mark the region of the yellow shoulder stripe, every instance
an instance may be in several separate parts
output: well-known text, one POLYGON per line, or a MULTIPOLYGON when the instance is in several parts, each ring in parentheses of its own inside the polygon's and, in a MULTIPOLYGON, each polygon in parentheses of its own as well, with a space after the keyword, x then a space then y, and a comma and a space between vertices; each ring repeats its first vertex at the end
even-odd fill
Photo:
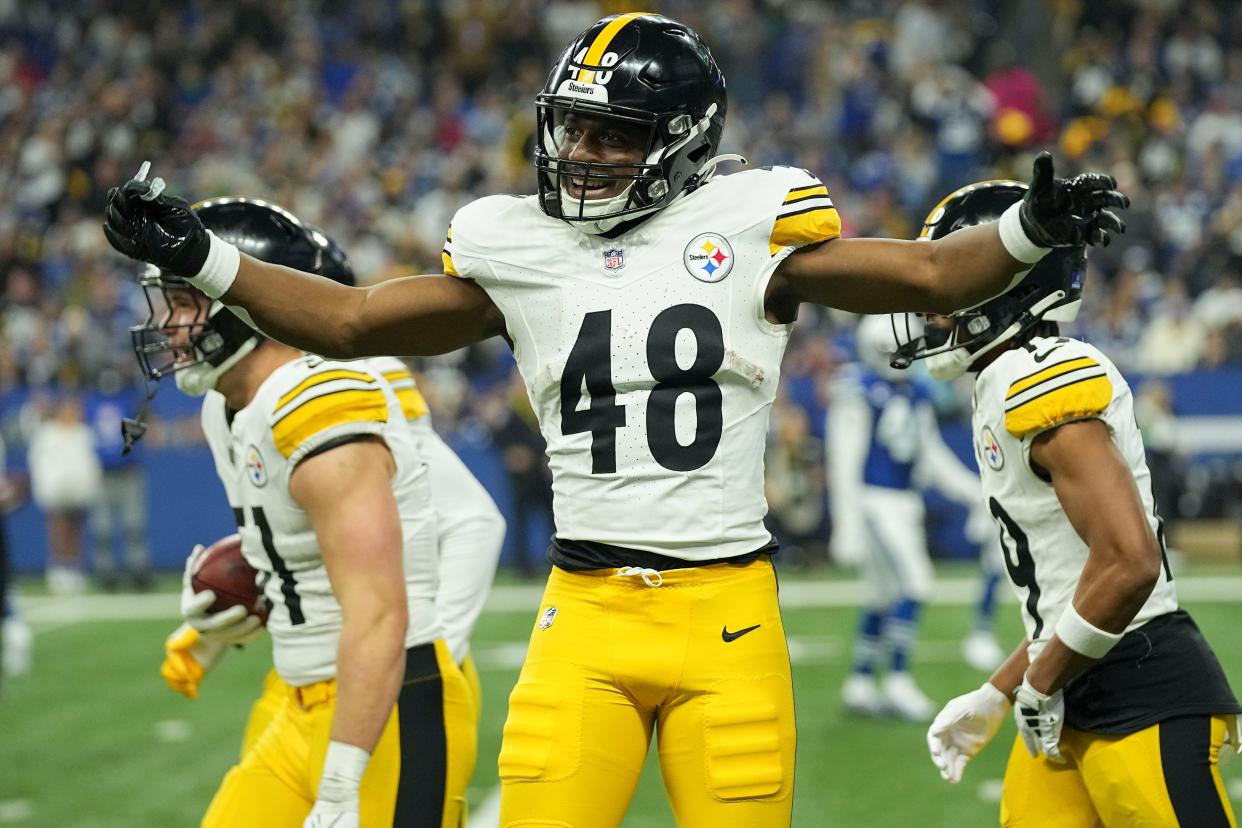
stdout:
POLYGON ((770 238, 770 253, 774 254, 786 246, 799 246, 836 238, 840 236, 841 224, 838 212, 832 207, 819 207, 781 217, 774 223, 770 238))
POLYGON ((428 414, 429 408, 423 395, 417 387, 412 373, 407 370, 395 370, 384 373, 384 379, 390 383, 401 406, 404 417, 408 420, 418 419, 428 414))
POLYGON ((1013 408, 1005 413, 1005 427, 1010 434, 1019 439, 1033 433, 1045 430, 1070 421, 1096 416, 1103 412, 1111 402, 1113 393, 1112 384, 1106 375, 1097 375, 1063 385, 1013 408))
POLYGON ((386 397, 379 388, 371 390, 349 389, 323 395, 300 406, 276 422, 272 428, 275 445, 284 457, 288 458, 301 446, 316 435, 332 427, 353 422, 387 422, 388 411, 386 397))
POLYGON ((306 390, 320 384, 334 380, 343 379, 349 379, 372 383, 375 379, 369 374, 362 372, 345 369, 335 369, 311 375, 304 380, 280 398, 273 411, 277 411, 306 390))
POLYGON ((444 274, 455 277, 461 277, 454 264, 450 253, 445 249, 442 253, 442 266, 444 274))
POLYGON ((784 200, 784 204, 789 204, 800 200, 817 196, 828 196, 828 191, 826 185, 820 183, 817 184, 794 188, 790 189, 784 200))
POLYGON ((1006 396, 1006 401, 1025 391, 1046 381, 1080 369, 1098 367, 1099 363, 1088 355, 1054 364, 1013 382, 1010 386, 1006 396))
POLYGON ((417 388, 409 387, 410 388, 394 389, 397 398, 401 406, 402 412, 406 420, 414 420, 425 416, 429 413, 429 408, 422 394, 417 388))

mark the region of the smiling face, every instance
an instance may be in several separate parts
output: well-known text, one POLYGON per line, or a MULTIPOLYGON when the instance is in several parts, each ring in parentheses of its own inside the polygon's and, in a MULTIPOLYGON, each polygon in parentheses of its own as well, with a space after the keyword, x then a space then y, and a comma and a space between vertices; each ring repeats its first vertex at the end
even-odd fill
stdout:
POLYGON ((562 185, 569 196, 576 200, 594 200, 611 198, 621 194, 631 185, 647 150, 649 128, 636 123, 567 111, 557 131, 559 140, 558 157, 562 174, 562 185), (599 164, 610 165, 605 169, 587 168, 599 164))

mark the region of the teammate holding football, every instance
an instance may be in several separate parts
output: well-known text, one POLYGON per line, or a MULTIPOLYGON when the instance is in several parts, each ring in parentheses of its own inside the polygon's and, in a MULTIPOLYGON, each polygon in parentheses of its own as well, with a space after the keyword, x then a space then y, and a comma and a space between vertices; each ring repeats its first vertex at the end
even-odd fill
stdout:
MULTIPOLYGON (((1004 294, 923 330, 898 323, 899 363, 926 357, 934 375, 945 378, 976 372, 972 426, 986 504, 998 529, 1028 637, 981 688, 948 702, 927 733, 932 758, 946 781, 959 782, 965 765, 992 738, 1014 703, 1019 733, 1010 754, 1001 803, 1003 826, 1233 826, 1234 820, 1217 765, 1225 738, 1237 743, 1236 716, 1240 709, 1214 654, 1188 613, 1179 609, 1129 386, 1106 355, 1084 342, 1058 336, 1057 323, 1077 316, 1086 267, 1085 248, 1077 245, 1051 253, 1004 294)), ((923 238, 950 238, 997 217, 1030 195, 1019 182, 987 181, 957 190, 927 217, 923 238)))
POLYGON ((994 296, 1053 246, 1103 243, 1123 225, 1107 208, 1127 203, 1107 176, 1054 179, 1050 157, 1039 160, 1030 197, 999 221, 932 243, 839 238, 840 220, 824 185, 804 170, 778 167, 714 177, 727 105, 724 80, 705 43, 688 27, 655 14, 629 13, 601 19, 568 44, 536 100, 538 196, 489 196, 466 206, 452 220, 442 276, 407 277, 361 291, 255 260, 209 233, 184 201, 161 194, 156 182, 134 179, 110 194, 104 231, 117 250, 184 276, 210 296, 246 309, 263 331, 300 348, 337 356, 440 353, 501 334, 510 341, 546 440, 553 479, 556 530, 548 555, 554 565, 509 712, 499 759, 502 825, 617 826, 623 818, 656 727, 664 781, 679 825, 733 826, 789 824, 796 750, 792 682, 772 563, 775 544, 764 526, 763 451, 780 362, 800 302, 817 302, 859 312, 954 310, 994 296))
MULTIPOLYGON (((487 492, 431 426, 429 409, 407 366, 393 357, 375 357, 366 362, 393 387, 428 470, 440 558, 435 607, 449 651, 467 679, 478 720, 481 696, 478 674, 469 649, 469 639, 490 588, 505 533, 505 521, 487 492)), ((329 238, 274 204, 247 198, 217 198, 195 208, 208 227, 264 260, 309 269, 343 284, 354 285, 354 272, 343 250, 329 238)), ((160 671, 172 689, 194 699, 202 680, 227 649, 225 628, 238 635, 256 623, 235 607, 216 614, 206 611, 215 595, 193 592, 186 585, 182 597, 182 611, 186 621, 165 641, 166 657, 160 671)), ((278 674, 272 669, 247 723, 241 753, 245 753, 282 705, 287 692, 278 674)), ((210 442, 227 445, 226 403, 218 391, 210 390, 203 399, 202 426, 210 442)), ((188 580, 197 546, 185 568, 188 580)))
MULTIPOLYGON (((136 352, 148 378, 172 377, 187 394, 216 393, 204 402, 204 429, 238 526, 246 559, 263 577, 277 679, 270 680, 254 718, 271 718, 221 784, 202 822, 206 826, 457 826, 475 756, 475 707, 469 687, 443 639, 436 606, 438 551, 429 475, 400 393, 369 363, 332 363, 264 338, 227 309, 178 277, 152 267, 141 279, 152 305, 151 318, 134 331, 136 352)), ((278 207, 229 199, 198 205, 196 217, 256 255, 323 273, 333 246, 278 207)), ((187 658, 170 658, 166 673, 187 670, 195 683, 223 646, 256 636, 259 621, 239 607, 207 617, 208 592, 182 596, 199 627, 187 658)))

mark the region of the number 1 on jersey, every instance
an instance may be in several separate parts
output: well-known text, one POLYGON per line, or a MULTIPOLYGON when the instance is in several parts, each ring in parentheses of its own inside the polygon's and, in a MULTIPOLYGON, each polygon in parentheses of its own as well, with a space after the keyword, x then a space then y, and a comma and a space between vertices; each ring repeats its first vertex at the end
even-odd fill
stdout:
MULTIPOLYGON (((655 317, 647 338, 646 354, 649 368, 656 383, 648 398, 646 420, 648 445, 656 462, 673 471, 691 471, 705 465, 714 455, 722 438, 723 400, 721 389, 713 378, 724 362, 723 332, 719 321, 707 307, 684 303, 666 309, 655 317), (676 404, 680 395, 689 393, 694 397, 696 425, 692 442, 682 445, 676 434, 676 404), (682 329, 692 332, 696 343, 695 361, 685 369, 676 360, 676 340, 682 329)), ((560 380, 562 434, 592 433, 592 474, 616 473, 616 430, 626 425, 625 406, 617 404, 612 379, 611 336, 611 310, 586 313, 560 380), (578 408, 584 388, 591 398, 588 409, 578 408)))

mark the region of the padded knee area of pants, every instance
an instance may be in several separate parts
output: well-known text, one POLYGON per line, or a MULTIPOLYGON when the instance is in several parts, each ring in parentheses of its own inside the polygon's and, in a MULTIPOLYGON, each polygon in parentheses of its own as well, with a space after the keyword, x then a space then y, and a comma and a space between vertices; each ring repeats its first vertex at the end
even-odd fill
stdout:
POLYGON ((530 780, 551 781, 568 777, 578 768, 581 755, 582 709, 583 701, 582 680, 579 669, 569 662, 542 662, 530 665, 510 695, 508 716, 504 726, 498 773, 503 780, 530 780))
POLYGON ((786 726, 792 734, 792 721, 785 723, 781 719, 794 715, 780 701, 789 694, 785 679, 774 675, 724 682, 717 686, 708 701, 704 719, 707 780, 713 794, 722 799, 748 799, 778 796, 793 768, 787 764, 782 747, 782 736, 786 726))

